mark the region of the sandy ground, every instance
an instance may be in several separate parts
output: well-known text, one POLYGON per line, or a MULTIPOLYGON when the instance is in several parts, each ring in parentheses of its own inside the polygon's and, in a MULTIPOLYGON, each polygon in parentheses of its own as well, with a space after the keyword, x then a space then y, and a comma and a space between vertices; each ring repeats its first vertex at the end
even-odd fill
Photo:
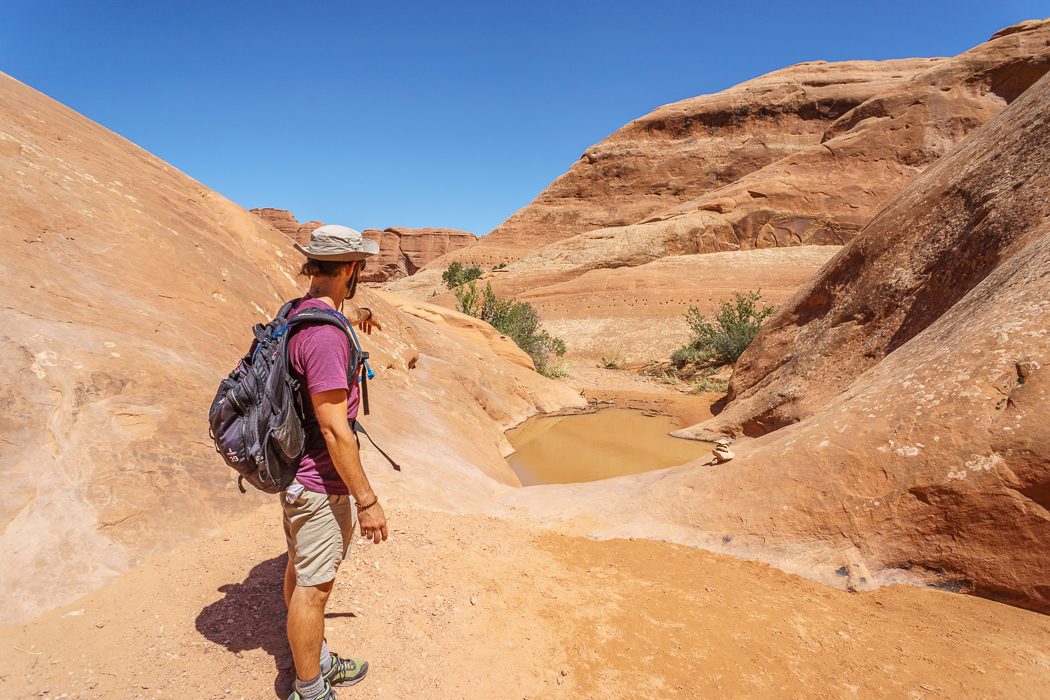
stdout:
MULTIPOLYGON (((443 514, 390 503, 392 538, 378 547, 356 540, 352 555, 340 573, 328 613, 328 637, 334 649, 369 658, 372 672, 363 684, 342 691, 341 697, 416 698, 907 697, 1043 697, 1050 684, 1050 618, 970 597, 916 588, 890 587, 871 594, 851 594, 827 588, 765 566, 679 546, 647 541, 598 541, 566 536, 480 516, 443 514)), ((276 503, 231 524, 221 535, 156 559, 77 601, 29 624, 0 630, 0 697, 105 698, 285 698, 292 678, 279 583, 285 557, 276 503)))
MULTIPOLYGON (((861 595, 834 590, 766 566, 690 548, 653 541, 594 540, 559 534, 536 523, 438 512, 390 500, 391 540, 378 546, 358 540, 338 579, 329 607, 327 635, 333 650, 370 659, 371 673, 361 685, 342 690, 341 697, 414 698, 636 698, 754 697, 1039 698, 1050 685, 1050 618, 976 598, 927 589, 892 587, 861 595)), ((291 691, 292 664, 284 633, 285 613, 280 588, 285 556, 277 502, 230 523, 221 534, 154 559, 70 605, 51 611, 29 624, 0 628, 0 698, 284 698, 291 691)), ((568 379, 592 396, 695 420, 718 396, 682 394, 653 379, 574 362, 568 379)))

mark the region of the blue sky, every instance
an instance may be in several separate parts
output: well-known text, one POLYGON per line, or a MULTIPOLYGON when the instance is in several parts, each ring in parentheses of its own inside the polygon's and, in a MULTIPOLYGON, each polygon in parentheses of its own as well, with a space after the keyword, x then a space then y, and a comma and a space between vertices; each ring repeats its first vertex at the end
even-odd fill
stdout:
POLYGON ((984 41, 998 28, 1047 13, 1046 1, 794 3, 788 2, 573 2, 385 2, 0 0, 0 69, 129 138, 244 207, 272 206, 290 209, 300 220, 317 219, 358 227, 447 226, 484 234, 529 201, 590 145, 661 104, 720 89, 801 60, 951 55, 984 41))

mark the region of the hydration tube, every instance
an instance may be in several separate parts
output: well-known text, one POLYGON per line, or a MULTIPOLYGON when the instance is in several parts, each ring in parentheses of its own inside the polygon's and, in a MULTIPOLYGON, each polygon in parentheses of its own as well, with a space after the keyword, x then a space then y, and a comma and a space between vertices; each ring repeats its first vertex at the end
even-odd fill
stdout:
MULTIPOLYGON (((349 331, 355 345, 360 353, 365 354, 352 325, 346 317, 338 310, 332 309, 331 312, 336 314, 343 322, 349 331)), ((376 375, 368 363, 367 359, 363 359, 363 363, 367 379, 373 379, 376 375)), ((363 381, 364 377, 358 380, 363 381)))

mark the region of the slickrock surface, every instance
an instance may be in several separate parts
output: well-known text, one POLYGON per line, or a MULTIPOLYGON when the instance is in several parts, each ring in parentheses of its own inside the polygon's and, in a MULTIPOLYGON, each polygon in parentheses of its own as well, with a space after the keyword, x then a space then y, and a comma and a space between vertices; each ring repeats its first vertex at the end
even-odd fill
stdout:
POLYGON ((885 581, 926 582, 1050 613, 1050 382, 1050 110, 1050 76, 1046 76, 955 152, 936 163, 872 220, 862 233, 776 315, 742 359, 730 406, 713 420, 679 434, 710 437, 712 429, 756 434, 788 424, 762 437, 734 445, 737 459, 714 468, 690 466, 597 484, 525 490, 506 495, 505 500, 552 522, 613 535, 648 533, 758 559, 823 580, 861 589, 885 581))
MULTIPOLYGON (((9 77, 0 75, 0 232, 2 242, 0 364, 0 473, 4 486, 0 496, 2 620, 24 619, 91 589, 148 556, 212 531, 231 516, 262 503, 262 494, 239 495, 230 470, 215 453, 207 435, 206 414, 218 382, 247 348, 251 324, 269 318, 283 300, 298 294, 301 283, 290 275, 301 260, 286 238, 255 217, 122 138, 9 77)), ((533 412, 584 402, 575 391, 503 358, 517 351, 482 323, 471 337, 396 309, 365 289, 361 298, 383 322, 384 330, 365 341, 379 378, 369 386, 376 416, 363 419, 379 442, 406 465, 404 474, 387 484, 392 472, 366 444, 364 460, 384 493, 417 493, 429 504, 461 509, 518 482, 501 455, 509 449, 502 431, 533 412), (456 406, 455 411, 420 408, 431 405, 456 406)))
POLYGON ((522 350, 507 337, 497 332, 488 324, 472 316, 449 309, 445 307, 416 300, 389 292, 376 291, 376 295, 403 313, 420 318, 448 329, 459 336, 470 340, 477 344, 488 348, 495 354, 512 363, 531 370, 535 370, 535 366, 530 356, 522 350))
POLYGON ((410 276, 435 258, 473 244, 477 241, 477 236, 471 233, 454 229, 440 228, 415 228, 390 227, 382 231, 370 229, 362 233, 380 243, 380 253, 370 260, 361 281, 366 282, 382 283, 410 276))
POLYGON ((273 227, 294 241, 304 245, 308 244, 311 232, 324 224, 320 221, 311 221, 300 224, 290 211, 272 208, 256 208, 249 211, 261 218, 273 227))
MULTIPOLYGON (((975 598, 907 587, 892 587, 854 596, 751 562, 655 541, 600 541, 548 533, 483 516, 441 514, 390 503, 391 539, 377 547, 357 539, 333 589, 326 620, 327 640, 335 651, 369 659, 369 675, 360 685, 340 691, 340 696, 400 699, 480 698, 917 697, 1039 698, 1050 683, 1050 618, 975 598)), ((285 699, 291 691, 291 656, 284 636, 285 614, 279 586, 285 560, 278 508, 274 503, 232 523, 215 537, 155 559, 107 586, 26 626, 0 628, 0 651, 4 659, 0 697, 285 699)))
MULTIPOLYGON (((1046 238, 1050 206, 1050 82, 1046 78, 1024 95, 1022 103, 924 176, 873 219, 860 238, 844 250, 767 323, 763 331, 736 366, 730 395, 733 401, 718 422, 726 427, 743 425, 757 435, 811 414, 859 375, 920 334, 959 303, 968 300, 995 270, 1009 264, 1029 266, 1038 280, 1038 244, 1046 238)), ((1012 352, 1020 366, 1032 350, 1045 349, 1047 341, 1038 331, 1050 318, 1044 305, 1021 308, 1015 286, 1009 285, 961 308, 969 308, 969 353, 976 368, 990 361, 977 355, 976 314, 986 315, 985 324, 1019 311, 1025 314, 1034 336, 1003 329, 1002 337, 990 336, 995 353, 1012 352)))

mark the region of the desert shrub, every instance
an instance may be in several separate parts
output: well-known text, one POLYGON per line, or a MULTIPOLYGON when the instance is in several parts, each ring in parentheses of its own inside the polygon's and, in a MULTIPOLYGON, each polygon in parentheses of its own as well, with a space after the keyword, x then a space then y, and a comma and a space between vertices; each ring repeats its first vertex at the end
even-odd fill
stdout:
POLYGON ((625 362, 624 352, 621 347, 614 350, 607 354, 603 354, 600 359, 600 366, 607 369, 616 369, 622 367, 625 362))
POLYGON ((513 299, 502 299, 495 294, 490 284, 479 290, 476 281, 471 280, 453 289, 460 311, 488 322, 501 333, 509 337, 532 358, 537 370, 542 374, 549 377, 564 376, 566 373, 562 364, 555 361, 552 356, 561 358, 567 350, 563 340, 551 335, 541 327, 538 313, 531 304, 513 299))
POLYGON ((543 372, 544 376, 551 378, 558 378, 568 376, 569 373, 565 361, 563 357, 558 357, 547 363, 543 372))
POLYGON ((674 373, 666 370, 664 370, 652 375, 661 383, 671 385, 677 384, 679 380, 678 376, 674 373))
POLYGON ((454 289, 479 278, 483 274, 483 270, 477 265, 472 265, 466 268, 459 261, 453 261, 449 266, 442 274, 442 279, 447 289, 454 289))
POLYGON ((492 268, 494 270, 498 270, 503 269, 507 267, 507 262, 504 261, 499 263, 492 268))
POLYGON ((715 369, 710 369, 695 376, 690 383, 690 388, 693 393, 725 393, 728 389, 728 380, 715 376, 715 369))
POLYGON ((710 358, 697 348, 690 344, 676 350, 671 356, 671 361, 676 369, 680 369, 690 364, 694 364, 706 361, 710 358))
POLYGON ((678 366, 693 362, 715 361, 725 363, 734 363, 755 338, 763 322, 775 309, 771 306, 760 307, 761 294, 760 290, 744 293, 736 292, 733 300, 723 301, 713 319, 709 320, 696 306, 690 307, 686 314, 686 321, 693 334, 693 342, 678 350, 672 357, 672 361, 678 366))

